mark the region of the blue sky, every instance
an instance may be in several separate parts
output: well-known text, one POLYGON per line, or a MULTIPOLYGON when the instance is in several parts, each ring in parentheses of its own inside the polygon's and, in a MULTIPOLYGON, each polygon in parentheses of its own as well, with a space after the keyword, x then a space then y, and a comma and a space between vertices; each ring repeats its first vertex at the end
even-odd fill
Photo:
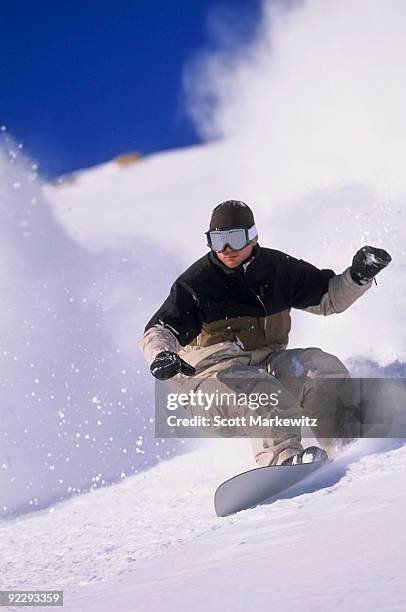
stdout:
POLYGON ((41 172, 50 177, 99 163, 126 151, 137 150, 145 154, 160 150, 193 144, 199 141, 193 126, 182 109, 182 74, 185 62, 203 47, 209 48, 215 44, 208 30, 209 17, 228 10, 242 40, 252 36, 260 14, 260 0, 156 0, 86 1, 57 2, 46 0, 37 3, 27 0, 17 3, 3 3, 1 17, 0 58, 2 93, 0 100, 0 121, 39 163, 41 172))

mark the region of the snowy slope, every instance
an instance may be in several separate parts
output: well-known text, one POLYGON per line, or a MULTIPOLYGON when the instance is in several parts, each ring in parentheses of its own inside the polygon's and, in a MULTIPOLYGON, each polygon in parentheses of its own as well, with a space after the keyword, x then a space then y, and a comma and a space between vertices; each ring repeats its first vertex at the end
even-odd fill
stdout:
POLYGON ((149 610, 156 612, 189 609, 218 611, 231 608, 241 612, 252 607, 305 610, 403 610, 406 602, 404 567, 406 560, 406 539, 401 509, 406 502, 406 448, 393 441, 358 442, 320 476, 315 475, 309 493, 298 490, 298 496, 221 519, 215 518, 212 493, 220 481, 248 465, 246 442, 211 443, 191 454, 175 458, 117 485, 81 496, 47 511, 1 524, 0 531, 3 557, 8 561, 1 579, 2 584, 14 587, 64 588, 65 609, 75 612, 149 610))
MULTIPOLYGON (((153 440, 153 383, 136 344, 148 319, 166 296, 174 278, 196 258, 207 252, 203 236, 213 204, 225 197, 243 197, 253 204, 262 244, 278 247, 325 267, 343 270, 351 261, 353 253, 367 238, 348 236, 348 223, 341 209, 344 195, 330 196, 329 206, 322 207, 317 194, 310 195, 304 210, 300 200, 295 210, 268 206, 262 195, 247 187, 247 176, 239 166, 235 146, 227 142, 159 154, 124 168, 113 162, 78 174, 76 182, 55 187, 44 184, 18 150, 11 158, 1 154, 2 194, 0 205, 3 264, 0 271, 1 297, 3 307, 1 360, 3 398, 0 474, 0 514, 7 516, 34 508, 40 508, 71 495, 112 482, 143 469, 180 450, 179 443, 153 440), (291 217, 310 233, 307 241, 288 227, 291 217), (320 210, 318 225, 313 224, 310 209, 320 210), (335 222, 336 241, 329 240, 335 222)), ((378 210, 370 199, 356 188, 346 190, 345 201, 357 199, 356 211, 366 212, 362 225, 368 228, 368 241, 388 248, 395 259, 367 295, 342 316, 323 318, 295 312, 290 346, 318 346, 348 361, 360 355, 375 365, 387 365, 394 361, 405 362, 404 302, 406 293, 401 237, 406 230, 403 224, 397 227, 398 240, 391 246, 381 239, 385 221, 394 217, 393 208, 380 205, 378 217, 369 215, 369 209, 378 210)), ((353 236, 360 231, 353 225, 353 236)))

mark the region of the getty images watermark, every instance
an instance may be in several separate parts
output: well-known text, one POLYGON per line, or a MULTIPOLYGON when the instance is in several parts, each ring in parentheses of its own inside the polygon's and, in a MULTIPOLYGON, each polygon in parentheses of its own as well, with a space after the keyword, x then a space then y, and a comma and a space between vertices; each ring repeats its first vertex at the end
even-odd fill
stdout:
POLYGON ((207 429, 213 432, 218 428, 224 435, 224 430, 228 429, 233 432, 237 431, 239 435, 246 435, 248 431, 260 428, 285 428, 318 427, 318 419, 303 415, 283 416, 275 413, 280 405, 282 391, 253 393, 219 392, 221 391, 205 392, 199 389, 186 392, 170 392, 166 394, 166 425, 170 428, 190 428, 207 429), (179 409, 183 409, 181 415, 175 413, 179 413, 179 409), (189 414, 184 414, 187 407, 189 414))
POLYGON ((216 377, 210 378, 184 377, 179 381, 155 381, 155 436, 160 437, 261 437, 265 436, 274 437, 280 434, 298 435, 305 430, 319 438, 390 438, 406 437, 406 378, 315 378, 311 377, 278 379, 271 376, 254 378, 216 377))

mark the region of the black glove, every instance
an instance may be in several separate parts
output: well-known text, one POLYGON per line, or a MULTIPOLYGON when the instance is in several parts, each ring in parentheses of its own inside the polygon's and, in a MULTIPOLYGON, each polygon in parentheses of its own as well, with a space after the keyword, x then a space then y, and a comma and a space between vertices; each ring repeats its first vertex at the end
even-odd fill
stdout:
POLYGON ((350 271, 352 279, 359 285, 364 285, 370 281, 384 268, 391 262, 391 256, 383 249, 376 248, 371 246, 365 246, 358 250, 353 259, 350 271))
POLYGON ((195 368, 184 361, 180 356, 173 352, 169 351, 163 351, 156 356, 150 367, 151 374, 156 378, 160 380, 166 380, 180 373, 184 374, 188 376, 192 376, 196 374, 195 368))

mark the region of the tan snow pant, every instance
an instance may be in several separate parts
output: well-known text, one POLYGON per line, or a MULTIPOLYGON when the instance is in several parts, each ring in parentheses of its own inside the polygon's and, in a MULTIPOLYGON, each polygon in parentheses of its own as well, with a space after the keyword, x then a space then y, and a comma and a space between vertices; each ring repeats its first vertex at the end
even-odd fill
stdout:
MULTIPOLYGON (((317 348, 283 350, 272 353, 263 361, 255 365, 250 365, 244 357, 237 357, 221 361, 193 378, 182 377, 180 392, 200 390, 204 393, 236 393, 240 391, 247 393, 279 393, 280 402, 272 411, 273 416, 293 418, 303 415, 317 420, 317 427, 312 430, 318 444, 326 450, 331 458, 340 447, 340 440, 334 438, 337 424, 337 392, 344 379, 350 378, 348 371, 338 358, 317 348)), ((251 429, 246 435, 250 437, 256 462, 259 466, 276 465, 281 463, 290 456, 303 450, 301 443, 301 426, 290 425, 286 427, 266 427, 251 429)), ((235 408, 221 404, 212 407, 208 412, 197 406, 187 406, 187 412, 193 416, 218 416, 227 418, 244 415, 249 412, 239 407, 235 408)), ((216 432, 226 437, 242 434, 240 429, 237 433, 231 426, 216 432)), ((261 409, 256 413, 266 416, 266 409, 261 409)))

